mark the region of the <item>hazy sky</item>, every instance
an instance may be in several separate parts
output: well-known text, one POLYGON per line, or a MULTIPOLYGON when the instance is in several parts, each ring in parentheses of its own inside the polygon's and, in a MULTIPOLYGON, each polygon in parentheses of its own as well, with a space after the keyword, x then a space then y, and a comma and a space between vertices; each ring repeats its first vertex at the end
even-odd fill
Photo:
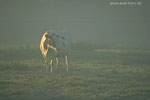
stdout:
POLYGON ((142 45, 149 46, 150 40, 150 4, 149 0, 118 0, 119 1, 142 1, 142 6, 128 5, 120 6, 110 5, 110 2, 117 0, 0 0, 0 44, 17 44, 15 43, 26 44, 34 43, 38 44, 43 33, 48 30, 63 30, 71 33, 73 42, 83 41, 101 44, 114 44, 116 45, 121 44, 142 45))

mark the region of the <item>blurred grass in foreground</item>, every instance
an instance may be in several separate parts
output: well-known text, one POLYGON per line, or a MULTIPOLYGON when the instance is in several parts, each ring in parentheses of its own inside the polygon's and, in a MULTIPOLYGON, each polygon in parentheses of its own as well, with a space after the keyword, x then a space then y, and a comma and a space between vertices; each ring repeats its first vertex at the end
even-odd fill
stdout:
POLYGON ((83 43, 77 43, 73 44, 71 54, 71 64, 69 72, 66 72, 64 66, 60 66, 58 70, 56 70, 52 73, 45 73, 45 67, 43 59, 38 46, 27 45, 19 46, 13 46, 0 47, 0 99, 3 100, 149 100, 150 98, 150 54, 150 50, 146 49, 131 48, 127 47, 120 48, 94 45, 83 43))

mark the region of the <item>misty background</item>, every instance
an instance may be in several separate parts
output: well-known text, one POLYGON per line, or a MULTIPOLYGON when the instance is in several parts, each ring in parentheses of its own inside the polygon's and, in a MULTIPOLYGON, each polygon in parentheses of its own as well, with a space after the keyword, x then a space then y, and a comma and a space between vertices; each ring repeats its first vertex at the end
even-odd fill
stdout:
MULTIPOLYGON (((59 30, 69 32, 72 36, 72 42, 85 42, 103 45, 119 45, 136 46, 141 47, 150 48, 149 44, 150 42, 150 14, 149 10, 150 8, 148 0, 139 0, 143 4, 140 6, 128 6, 130 5, 122 6, 114 6, 110 5, 111 0, 0 0, 0 45, 11 44, 39 44, 42 35, 45 31, 52 30, 59 30)), ((139 1, 137 0, 128 0, 131 1, 139 1)))

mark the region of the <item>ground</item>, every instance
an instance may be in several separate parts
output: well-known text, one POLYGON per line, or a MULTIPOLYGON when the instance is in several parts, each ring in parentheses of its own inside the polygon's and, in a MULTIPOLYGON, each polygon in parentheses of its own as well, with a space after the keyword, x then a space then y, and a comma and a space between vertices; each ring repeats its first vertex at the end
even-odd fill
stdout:
POLYGON ((40 52, 39 48, 30 46, 15 46, 1 47, 0 50, 0 99, 3 100, 149 100, 150 98, 150 50, 146 49, 120 48, 112 48, 87 45, 82 46, 82 45, 77 44, 72 47, 71 56, 71 61, 69 69, 69 72, 66 72, 65 67, 63 64, 56 70, 55 68, 53 73, 45 72, 45 66, 44 61, 40 52))

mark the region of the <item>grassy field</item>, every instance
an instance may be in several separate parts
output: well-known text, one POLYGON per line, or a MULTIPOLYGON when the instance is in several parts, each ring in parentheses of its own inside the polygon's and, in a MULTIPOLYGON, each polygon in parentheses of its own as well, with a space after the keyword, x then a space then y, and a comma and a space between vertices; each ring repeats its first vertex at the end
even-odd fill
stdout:
POLYGON ((15 46, 1 47, 0 50, 0 100, 150 100, 150 50, 143 49, 125 48, 108 48, 97 46, 88 45, 82 44, 74 44, 72 48, 71 57, 71 64, 68 72, 66 72, 63 64, 58 69, 51 73, 45 72, 45 67, 43 59, 41 54, 39 48, 30 46, 15 46))

